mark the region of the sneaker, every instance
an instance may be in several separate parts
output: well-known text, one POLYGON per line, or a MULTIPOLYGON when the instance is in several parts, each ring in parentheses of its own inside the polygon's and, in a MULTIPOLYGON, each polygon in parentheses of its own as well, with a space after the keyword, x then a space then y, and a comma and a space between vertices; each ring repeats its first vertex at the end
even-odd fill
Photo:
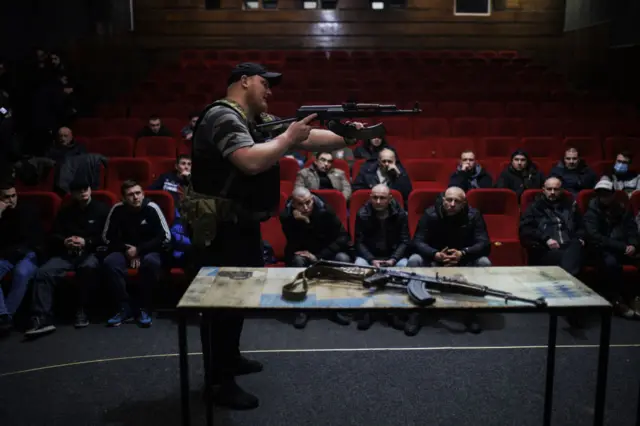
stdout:
POLYGON ((131 310, 128 306, 123 306, 120 311, 107 321, 107 325, 111 327, 115 327, 119 326, 123 323, 131 322, 133 320, 133 316, 131 310))
POLYGON ((220 386, 218 390, 214 392, 213 400, 216 405, 225 407, 236 410, 248 410, 257 408, 259 405, 259 401, 257 397, 245 391, 234 381, 228 381, 220 386))
POLYGON ((140 314, 137 320, 139 325, 142 327, 150 327, 152 324, 152 318, 150 314, 149 314, 144 310, 140 310, 140 314))
POLYGON ((25 337, 30 338, 38 337, 47 334, 54 332, 57 328, 51 323, 53 322, 37 317, 33 317, 31 320, 31 328, 24 333, 25 337))
POLYGON ((235 367, 235 375, 244 375, 256 373, 263 371, 263 364, 257 361, 248 359, 241 355, 235 367))
POLYGON ((636 312, 628 305, 627 305, 623 299, 620 298, 614 301, 614 313, 625 319, 632 319, 636 316, 636 312))
POLYGON ((332 321, 340 325, 349 325, 351 322, 351 320, 346 314, 338 312, 334 312, 330 317, 331 321, 332 321))
POLYGON ((80 309, 76 312, 74 326, 76 328, 83 328, 88 326, 89 325, 89 321, 87 316, 84 312, 83 309, 80 309))
POLYGON ((306 327, 309 318, 307 314, 302 312, 297 314, 293 322, 293 326, 298 329, 302 329, 306 327))
POLYGON ((0 332, 1 334, 8 333, 10 332, 13 326, 12 317, 8 314, 3 314, 1 315, 0 316, 0 332))

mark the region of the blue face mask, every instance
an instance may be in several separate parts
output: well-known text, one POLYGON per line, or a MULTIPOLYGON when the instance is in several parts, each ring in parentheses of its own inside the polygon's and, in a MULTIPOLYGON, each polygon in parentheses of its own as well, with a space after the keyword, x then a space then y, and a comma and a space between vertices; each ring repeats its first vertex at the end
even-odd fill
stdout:
POLYGON ((628 164, 619 162, 616 162, 614 166, 614 171, 619 174, 627 173, 628 171, 628 164))

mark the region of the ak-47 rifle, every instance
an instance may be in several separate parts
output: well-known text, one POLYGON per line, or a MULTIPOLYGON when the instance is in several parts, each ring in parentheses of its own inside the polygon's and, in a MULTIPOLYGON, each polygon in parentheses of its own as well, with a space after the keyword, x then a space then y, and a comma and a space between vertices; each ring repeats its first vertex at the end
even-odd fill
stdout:
POLYGON ((436 299, 429 291, 434 290, 444 293, 454 293, 480 297, 492 296, 504 299, 506 304, 510 300, 532 304, 539 308, 546 307, 547 303, 544 298, 532 299, 516 296, 511 293, 493 289, 486 286, 468 283, 461 280, 445 277, 436 273, 435 277, 423 275, 412 272, 404 272, 393 269, 368 266, 361 266, 349 263, 334 261, 320 260, 303 271, 290 283, 283 287, 283 297, 292 300, 304 300, 308 289, 308 280, 314 278, 352 280, 356 279, 361 280, 365 288, 373 288, 380 289, 390 284, 406 287, 410 300, 418 306, 431 306, 436 299), (295 290, 301 282, 303 286, 302 290, 295 290))
POLYGON ((333 132, 348 139, 354 139, 363 140, 383 137, 385 133, 384 123, 380 123, 360 129, 348 123, 343 123, 339 120, 347 119, 383 116, 412 115, 422 112, 417 102, 413 109, 405 110, 400 109, 395 105, 390 105, 348 102, 341 105, 322 105, 302 106, 298 109, 295 117, 272 121, 257 125, 257 129, 262 129, 298 121, 312 114, 317 114, 316 120, 333 132))

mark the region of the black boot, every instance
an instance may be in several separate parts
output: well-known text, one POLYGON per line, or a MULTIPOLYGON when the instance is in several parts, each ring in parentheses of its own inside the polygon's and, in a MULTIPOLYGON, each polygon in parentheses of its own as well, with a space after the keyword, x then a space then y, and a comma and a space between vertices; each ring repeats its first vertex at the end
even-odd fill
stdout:
POLYGON ((364 313, 362 317, 357 321, 357 329, 360 330, 367 330, 372 326, 373 322, 372 318, 370 313, 364 313))
POLYGON ((350 318, 349 318, 346 314, 338 312, 334 312, 330 317, 331 321, 332 321, 340 325, 349 325, 351 322, 350 318))
POLYGON ((257 361, 248 359, 242 356, 240 356, 236 364, 234 374, 237 375, 244 375, 256 373, 263 371, 263 364, 257 361))
POLYGON ((482 329, 478 318, 476 314, 472 314, 468 316, 464 319, 464 324, 467 330, 468 331, 474 334, 478 334, 482 332, 482 329))
POLYGON ((410 336, 414 336, 418 334, 421 328, 421 317, 418 312, 414 312, 410 314, 408 319, 404 326, 405 335, 410 336))
POLYGON ((213 392, 213 401, 216 405, 236 410, 248 410, 257 408, 259 405, 259 401, 257 397, 245 391, 233 380, 226 380, 218 387, 213 392))
POLYGON ((301 329, 305 328, 309 319, 308 315, 306 313, 300 312, 295 318, 293 324, 294 328, 301 329))

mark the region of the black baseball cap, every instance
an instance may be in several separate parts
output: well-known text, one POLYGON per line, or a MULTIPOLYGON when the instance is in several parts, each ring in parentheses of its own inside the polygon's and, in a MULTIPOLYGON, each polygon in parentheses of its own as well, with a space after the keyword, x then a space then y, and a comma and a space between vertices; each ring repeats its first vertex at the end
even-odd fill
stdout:
POLYGON ((272 87, 276 85, 280 82, 282 75, 281 73, 272 72, 268 71, 265 67, 259 64, 247 62, 236 65, 233 69, 228 80, 228 85, 239 81, 243 75, 248 76, 248 77, 258 75, 266 79, 272 87))

